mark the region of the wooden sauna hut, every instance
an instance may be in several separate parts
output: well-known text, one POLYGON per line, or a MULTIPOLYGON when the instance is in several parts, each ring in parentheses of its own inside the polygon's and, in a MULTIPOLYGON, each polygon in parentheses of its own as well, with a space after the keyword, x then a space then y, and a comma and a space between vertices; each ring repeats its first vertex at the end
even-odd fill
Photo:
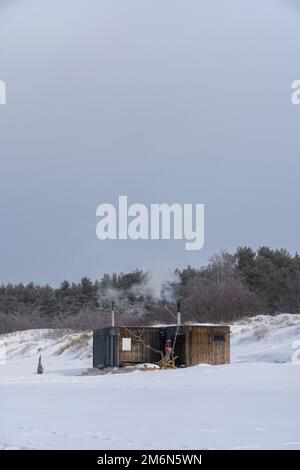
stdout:
POLYGON ((93 367, 99 368, 112 367, 122 367, 127 365, 131 365, 145 363, 158 363, 161 359, 161 352, 165 351, 165 347, 168 341, 172 346, 176 335, 174 355, 176 358, 175 363, 176 367, 185 367, 192 366, 203 363, 215 365, 229 363, 230 361, 230 326, 202 324, 204 325, 182 325, 155 327, 127 327, 123 326, 106 328, 94 330, 93 335, 93 367))

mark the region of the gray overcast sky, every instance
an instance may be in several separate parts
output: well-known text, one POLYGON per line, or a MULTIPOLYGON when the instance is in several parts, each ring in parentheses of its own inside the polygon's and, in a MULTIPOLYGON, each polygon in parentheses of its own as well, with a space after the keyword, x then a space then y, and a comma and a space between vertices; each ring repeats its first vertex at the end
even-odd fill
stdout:
POLYGON ((200 265, 214 252, 224 249, 233 250, 239 245, 285 247, 293 252, 299 249, 300 106, 291 105, 291 81, 300 78, 300 6, 294 0, 187 0, 0 0, 0 79, 7 83, 7 106, 0 106, 0 282, 36 281, 56 284, 63 279, 76 280, 86 274, 95 279, 104 272, 123 271, 135 268, 181 267, 187 264, 200 265), (200 252, 186 252, 182 241, 98 241, 95 235, 97 205, 102 202, 116 203, 119 194, 127 194, 130 202, 154 203, 159 202, 204 203, 206 207, 206 247, 200 252))

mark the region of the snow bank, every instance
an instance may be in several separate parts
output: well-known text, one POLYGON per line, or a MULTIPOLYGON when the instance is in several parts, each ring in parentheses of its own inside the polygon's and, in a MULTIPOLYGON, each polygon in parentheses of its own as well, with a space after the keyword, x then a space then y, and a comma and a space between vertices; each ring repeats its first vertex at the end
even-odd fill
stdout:
POLYGON ((298 356, 298 349, 297 343, 300 339, 300 315, 282 314, 277 316, 261 315, 246 319, 231 326, 231 360, 235 362, 266 362, 279 363, 294 362, 298 356))
MULTIPOLYGON (((282 314, 277 316, 261 315, 238 322, 231 325, 231 362, 269 362, 278 363, 293 362, 298 354, 300 335, 300 315, 282 314)), ((80 361, 90 368, 92 361, 92 331, 75 333, 70 330, 31 330, 4 335, 0 335, 0 346, 2 362, 5 348, 7 360, 21 358, 35 358, 39 353, 43 356, 60 356, 60 361, 64 358, 80 361)))

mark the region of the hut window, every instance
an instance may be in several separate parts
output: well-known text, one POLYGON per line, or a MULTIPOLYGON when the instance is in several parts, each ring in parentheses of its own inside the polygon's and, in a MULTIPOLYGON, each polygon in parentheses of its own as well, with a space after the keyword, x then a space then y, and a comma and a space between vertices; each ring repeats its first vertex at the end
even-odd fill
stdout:
POLYGON ((124 338, 126 337, 122 338, 122 351, 131 351, 132 347, 131 346, 131 338, 124 338))
POLYGON ((225 340, 225 339, 224 335, 214 335, 213 340, 215 341, 219 341, 224 342, 225 340))

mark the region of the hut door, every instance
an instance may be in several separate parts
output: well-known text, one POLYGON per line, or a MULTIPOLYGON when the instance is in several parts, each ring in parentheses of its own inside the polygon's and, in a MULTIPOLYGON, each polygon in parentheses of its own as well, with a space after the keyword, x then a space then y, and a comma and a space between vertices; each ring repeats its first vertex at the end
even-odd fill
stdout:
POLYGON ((225 338, 223 334, 217 334, 219 335, 214 335, 212 338, 212 359, 211 363, 215 365, 218 364, 224 364, 226 363, 225 356, 225 338))

